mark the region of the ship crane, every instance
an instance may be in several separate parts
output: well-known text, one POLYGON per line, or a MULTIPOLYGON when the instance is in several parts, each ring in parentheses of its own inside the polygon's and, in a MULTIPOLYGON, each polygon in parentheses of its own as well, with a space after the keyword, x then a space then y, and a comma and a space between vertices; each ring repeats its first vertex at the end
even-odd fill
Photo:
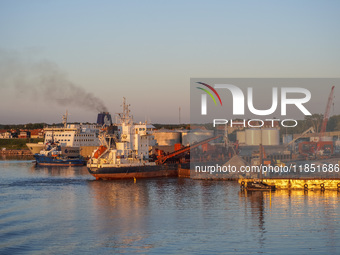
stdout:
POLYGON ((164 164, 167 159, 171 158, 184 153, 190 150, 191 149, 198 147, 201 145, 205 144, 209 142, 217 139, 223 136, 221 135, 217 135, 219 136, 212 137, 199 142, 192 145, 187 146, 179 150, 173 152, 169 154, 164 156, 161 156, 155 161, 159 164, 164 164))

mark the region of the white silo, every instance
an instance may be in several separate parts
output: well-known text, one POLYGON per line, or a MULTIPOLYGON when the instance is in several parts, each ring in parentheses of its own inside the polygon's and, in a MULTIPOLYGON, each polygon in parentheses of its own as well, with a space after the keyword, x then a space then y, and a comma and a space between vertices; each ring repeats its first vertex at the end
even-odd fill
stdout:
POLYGON ((176 131, 166 130, 158 130, 160 131, 155 131, 153 134, 155 138, 157 141, 158 145, 163 146, 171 146, 177 143, 180 143, 180 139, 181 135, 180 133, 176 131))
POLYGON ((262 136, 261 129, 250 128, 245 130, 245 137, 246 145, 257 145, 261 144, 262 140, 262 136))
POLYGON ((262 129, 262 145, 279 145, 280 143, 280 141, 279 130, 274 128, 268 128, 266 129, 262 129))
POLYGON ((246 142, 246 138, 245 138, 246 136, 245 131, 237 131, 236 135, 236 139, 237 139, 239 144, 245 144, 246 142))
POLYGON ((182 132, 182 144, 185 146, 187 146, 204 140, 210 138, 214 136, 214 131, 212 130, 204 130, 196 129, 194 130, 190 130, 186 132, 182 132))

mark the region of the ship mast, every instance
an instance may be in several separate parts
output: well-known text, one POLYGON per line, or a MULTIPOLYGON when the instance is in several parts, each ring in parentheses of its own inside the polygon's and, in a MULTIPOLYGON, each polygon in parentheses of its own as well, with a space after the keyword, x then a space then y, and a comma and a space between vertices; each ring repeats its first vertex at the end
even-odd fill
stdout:
POLYGON ((63 122, 62 122, 64 126, 65 129, 67 126, 68 111, 66 109, 66 111, 65 115, 62 116, 63 122))
POLYGON ((131 115, 130 117, 130 112, 129 108, 130 104, 126 104, 126 99, 127 98, 123 97, 123 104, 121 105, 123 108, 123 113, 120 113, 118 114, 121 120, 121 123, 130 124, 130 122, 132 119, 131 115))

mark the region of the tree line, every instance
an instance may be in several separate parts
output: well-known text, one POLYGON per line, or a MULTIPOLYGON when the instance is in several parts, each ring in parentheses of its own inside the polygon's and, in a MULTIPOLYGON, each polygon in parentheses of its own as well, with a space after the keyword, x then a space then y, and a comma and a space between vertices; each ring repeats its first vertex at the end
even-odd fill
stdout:
MULTIPOLYGON (((294 134, 301 133, 310 128, 311 127, 313 127, 315 132, 318 133, 321 131, 321 127, 323 122, 323 114, 312 114, 314 115, 306 116, 304 120, 298 120, 298 125, 295 127, 286 128, 282 127, 281 129, 281 133, 286 134, 294 134)), ((336 131, 340 131, 340 115, 335 115, 330 117, 327 123, 326 130, 326 132, 336 131)))
POLYGON ((0 125, 0 129, 10 130, 12 129, 16 130, 21 129, 26 129, 31 130, 36 129, 40 129, 44 128, 45 125, 46 127, 46 123, 29 123, 27 124, 20 124, 4 125, 0 125))
MULTIPOLYGON (((314 114, 309 116, 306 116, 304 120, 298 120, 298 125, 295 127, 288 127, 290 128, 281 127, 281 133, 286 134, 294 134, 303 132, 311 127, 313 127, 316 133, 320 132, 323 119, 323 114, 314 114)), ((35 129, 41 129, 48 125, 45 123, 29 123, 27 124, 5 125, 0 125, 0 129, 4 129, 8 130, 13 129, 17 130, 18 129, 26 129, 30 130, 35 129)), ((340 115, 334 115, 329 118, 327 123, 326 132, 336 131, 340 131, 340 115)), ((178 129, 182 128, 187 129, 191 128, 189 124, 152 124, 158 129, 164 128, 169 129, 178 129)), ((201 126, 205 126, 208 129, 213 129, 212 123, 207 123, 205 124, 197 124, 201 126)), ((55 125, 63 125, 60 123, 58 124, 52 124, 55 125)))

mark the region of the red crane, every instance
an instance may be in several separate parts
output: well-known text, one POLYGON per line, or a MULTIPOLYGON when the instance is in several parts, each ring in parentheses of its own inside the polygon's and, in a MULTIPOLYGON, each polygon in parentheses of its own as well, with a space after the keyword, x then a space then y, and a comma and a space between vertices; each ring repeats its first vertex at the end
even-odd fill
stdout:
MULTIPOLYGON (((323 134, 324 133, 326 132, 326 128, 330 113, 331 106, 333 101, 334 87, 336 86, 333 86, 331 90, 330 95, 329 95, 327 104, 325 112, 323 119, 322 126, 319 134, 319 138, 321 138, 323 134)), ((319 140, 320 142, 320 139, 319 140)))
POLYGON ((330 114, 331 106, 333 101, 334 87, 335 86, 333 86, 329 95, 325 112, 320 132, 319 133, 319 140, 316 145, 316 153, 318 153, 321 151, 325 151, 321 154, 324 155, 326 157, 333 153, 333 142, 331 141, 321 141, 322 136, 324 136, 324 134, 326 131, 327 124, 330 114))

